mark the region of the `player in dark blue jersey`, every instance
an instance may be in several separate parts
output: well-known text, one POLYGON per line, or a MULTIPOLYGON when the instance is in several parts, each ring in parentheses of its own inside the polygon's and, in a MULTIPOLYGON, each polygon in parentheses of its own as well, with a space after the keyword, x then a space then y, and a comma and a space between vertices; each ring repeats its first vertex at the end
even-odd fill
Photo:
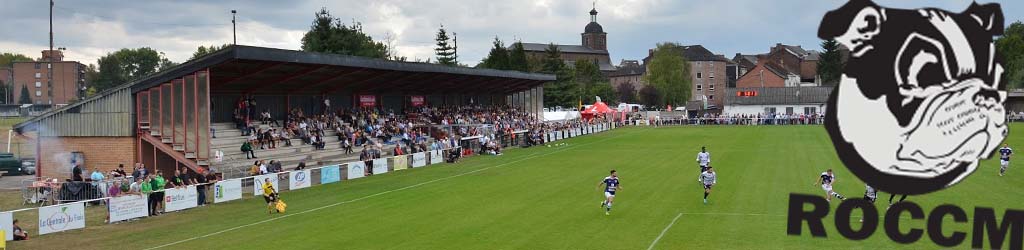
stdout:
POLYGON ((621 190, 621 188, 617 174, 616 170, 611 170, 609 176, 605 178, 598 184, 597 188, 600 190, 601 186, 604 185, 604 190, 605 200, 601 204, 602 207, 606 209, 606 215, 610 215, 610 210, 611 210, 616 191, 621 190))
POLYGON ((1002 148, 999 149, 1000 159, 1000 171, 999 175, 1004 176, 1006 171, 1007 171, 1010 161, 1010 156, 1013 154, 1012 149, 1009 148, 1007 144, 1004 143, 1002 148))
POLYGON ((835 197, 841 200, 845 200, 845 198, 841 195, 836 192, 834 192, 832 186, 836 179, 832 169, 828 169, 827 171, 822 173, 815 183, 814 185, 816 186, 820 184, 822 188, 826 193, 826 200, 831 202, 831 197, 835 197))

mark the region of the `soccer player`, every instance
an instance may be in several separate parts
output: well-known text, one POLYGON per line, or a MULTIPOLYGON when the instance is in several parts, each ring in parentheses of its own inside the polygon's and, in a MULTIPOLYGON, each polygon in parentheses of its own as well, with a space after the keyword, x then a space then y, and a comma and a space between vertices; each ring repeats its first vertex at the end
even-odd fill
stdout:
MULTIPOLYGON (((865 184, 865 193, 863 199, 868 201, 873 204, 875 203, 877 196, 877 190, 872 187, 869 185, 865 184)), ((863 217, 860 220, 860 222, 864 222, 863 217)))
POLYGON ((278 194, 273 186, 269 178, 265 178, 265 180, 262 186, 263 191, 263 195, 267 204, 268 208, 268 214, 271 214, 276 211, 278 212, 275 207, 278 198, 278 194))
POLYGON ((832 169, 828 169, 827 171, 822 173, 815 183, 814 185, 816 186, 820 184, 822 188, 826 193, 826 200, 830 202, 832 196, 833 196, 842 200, 846 200, 843 196, 833 191, 832 186, 836 180, 834 175, 832 169))
POLYGON ((711 191, 713 185, 717 184, 717 179, 716 174, 713 169, 713 168, 709 166, 704 173, 701 174, 701 179, 704 185, 704 204, 707 204, 707 198, 711 191))
POLYGON ((615 195, 617 190, 621 190, 621 188, 617 174, 616 170, 610 170, 610 176, 605 178, 598 184, 597 188, 600 189, 603 184, 605 187, 604 196, 605 194, 605 200, 601 204, 602 207, 606 209, 606 215, 610 215, 610 212, 615 195))
MULTIPOLYGON (((897 194, 891 193, 890 196, 889 200, 889 204, 887 208, 887 210, 894 204, 893 201, 893 200, 896 195, 897 194)), ((900 199, 896 202, 903 202, 907 197, 907 195, 902 195, 900 199)))
MULTIPOLYGON (((696 161, 699 163, 700 169, 700 175, 704 175, 702 174, 707 171, 708 166, 711 161, 710 155, 706 150, 706 148, 702 146, 701 151, 697 155, 696 161)), ((699 175, 698 182, 701 182, 700 176, 699 175)))
POLYGON ((999 149, 1000 157, 1000 171, 999 175, 1004 176, 1006 171, 1007 171, 1009 165, 1010 157, 1013 153, 1006 143, 1004 143, 1002 148, 999 149))

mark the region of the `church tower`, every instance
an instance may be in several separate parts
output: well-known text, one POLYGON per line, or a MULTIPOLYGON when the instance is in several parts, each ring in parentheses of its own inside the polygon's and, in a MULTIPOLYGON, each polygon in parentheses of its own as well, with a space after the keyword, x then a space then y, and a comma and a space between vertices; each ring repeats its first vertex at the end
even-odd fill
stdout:
POLYGON ((603 27, 597 23, 597 12, 595 6, 590 12, 591 18, 591 22, 587 25, 586 25, 584 33, 581 34, 582 38, 582 46, 590 49, 603 51, 607 51, 606 36, 608 34, 603 31, 603 27))

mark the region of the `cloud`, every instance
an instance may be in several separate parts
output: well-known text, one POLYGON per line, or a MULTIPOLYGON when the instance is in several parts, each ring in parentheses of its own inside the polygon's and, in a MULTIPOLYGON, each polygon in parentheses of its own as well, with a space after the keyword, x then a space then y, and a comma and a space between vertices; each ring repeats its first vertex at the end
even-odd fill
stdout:
MULTIPOLYGON (((422 60, 433 57, 434 35, 441 24, 458 35, 459 55, 463 63, 474 65, 489 52, 493 38, 498 37, 508 44, 519 39, 525 42, 579 44, 581 31, 588 22, 592 1, 566 0, 504 0, 482 1, 460 0, 336 0, 332 1, 314 0, 281 1, 267 0, 229 0, 131 1, 94 0, 90 1, 59 1, 54 11, 55 47, 67 47, 66 58, 92 64, 104 54, 123 48, 150 47, 163 52, 173 61, 181 62, 189 58, 197 46, 227 44, 232 42, 230 9, 238 10, 238 44, 299 50, 302 35, 308 30, 314 13, 323 7, 346 23, 361 22, 366 33, 382 41, 389 33, 401 55, 422 60)), ((844 0, 720 0, 712 1, 690 0, 597 0, 598 20, 608 34, 610 52, 615 63, 620 59, 642 59, 657 42, 672 41, 687 44, 701 44, 716 53, 730 56, 734 53, 762 53, 777 42, 816 48, 819 40, 815 37, 818 22, 824 13, 843 4, 844 0)), ((5 17, 5 24, 0 27, 0 52, 12 51, 35 57, 48 46, 47 1, 29 0, 6 0, 0 14, 5 17)), ((969 5, 971 0, 882 0, 879 4, 892 7, 909 8, 931 6, 958 11, 969 5)), ((1001 1, 1008 22, 1024 19, 1024 1, 1001 1)))

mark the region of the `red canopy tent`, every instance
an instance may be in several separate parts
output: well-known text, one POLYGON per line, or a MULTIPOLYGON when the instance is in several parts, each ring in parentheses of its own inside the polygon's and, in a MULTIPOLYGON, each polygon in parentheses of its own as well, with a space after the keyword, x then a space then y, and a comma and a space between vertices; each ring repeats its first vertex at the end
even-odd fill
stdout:
POLYGON ((616 111, 610 108, 603 102, 597 100, 594 104, 580 112, 582 118, 588 120, 593 119, 597 115, 601 115, 614 112, 616 111))

